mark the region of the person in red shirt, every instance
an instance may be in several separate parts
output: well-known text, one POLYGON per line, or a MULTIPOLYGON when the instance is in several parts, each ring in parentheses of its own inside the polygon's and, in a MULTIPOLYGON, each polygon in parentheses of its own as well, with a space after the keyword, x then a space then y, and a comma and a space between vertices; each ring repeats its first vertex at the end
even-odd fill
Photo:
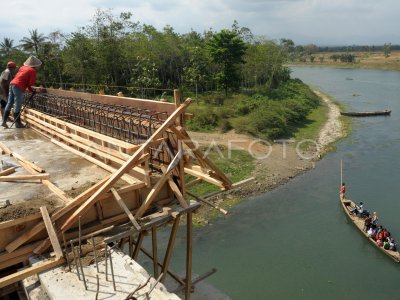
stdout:
POLYGON ((342 199, 345 199, 345 195, 346 189, 345 184, 343 181, 341 188, 341 193, 342 199))
POLYGON ((7 121, 10 114, 12 106, 14 105, 14 120, 16 128, 22 128, 26 127, 21 123, 20 117, 20 113, 24 96, 24 93, 27 88, 31 92, 33 92, 32 86, 34 86, 36 82, 36 70, 42 63, 39 59, 34 56, 30 56, 24 63, 24 66, 20 67, 19 71, 14 78, 10 83, 10 88, 8 100, 5 110, 1 126, 8 128, 7 121))

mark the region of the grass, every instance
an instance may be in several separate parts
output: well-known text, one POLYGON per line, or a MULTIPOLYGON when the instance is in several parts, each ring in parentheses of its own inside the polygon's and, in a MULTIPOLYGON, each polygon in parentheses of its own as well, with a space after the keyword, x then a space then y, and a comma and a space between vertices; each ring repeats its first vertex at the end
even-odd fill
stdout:
POLYGON ((326 121, 329 110, 327 105, 321 101, 321 105, 319 106, 310 113, 307 118, 308 121, 304 127, 299 128, 297 132, 294 135, 295 140, 299 141, 307 139, 315 140, 326 121))
MULTIPOLYGON (((220 151, 211 151, 207 157, 212 160, 222 172, 223 172, 230 178, 232 182, 236 182, 247 178, 251 176, 253 171, 255 167, 254 163, 254 159, 247 151, 241 150, 230 150, 230 159, 228 149, 223 149, 220 151)), ((191 192, 196 195, 204 195, 212 192, 218 190, 218 187, 206 182, 203 182, 187 189, 191 192)), ((188 182, 195 178, 188 176, 185 182, 188 182)))

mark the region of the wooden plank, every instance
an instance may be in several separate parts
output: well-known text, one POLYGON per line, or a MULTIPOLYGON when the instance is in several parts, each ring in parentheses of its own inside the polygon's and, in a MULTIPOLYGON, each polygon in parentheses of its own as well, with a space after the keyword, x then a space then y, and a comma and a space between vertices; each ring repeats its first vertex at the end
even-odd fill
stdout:
MULTIPOLYGON (((103 184, 107 181, 110 176, 107 177, 100 181, 84 192, 77 196, 74 200, 70 202, 64 207, 58 211, 55 212, 51 219, 53 223, 72 210, 72 209, 81 204, 85 201, 103 184)), ((35 226, 30 230, 26 232, 17 238, 12 242, 5 247, 8 252, 12 252, 20 246, 25 243, 31 239, 46 228, 43 222, 41 222, 35 226)))
POLYGON ((219 187, 223 188, 225 187, 223 183, 219 180, 212 177, 207 174, 185 167, 184 169, 185 173, 198 178, 204 181, 206 181, 219 187))
POLYGON ((171 114, 173 113, 175 107, 172 103, 156 101, 145 99, 122 97, 107 95, 98 95, 79 92, 54 89, 46 89, 49 94, 64 96, 69 97, 78 97, 85 100, 94 101, 100 103, 116 105, 124 105, 132 107, 136 107, 148 109, 159 112, 167 112, 171 114))
MULTIPOLYGON (((79 151, 72 147, 66 145, 52 138, 51 142, 87 160, 93 163, 107 171, 113 173, 117 171, 117 169, 98 160, 79 151)), ((125 174, 119 178, 123 180, 130 184, 134 184, 137 180, 129 175, 125 174)))
MULTIPOLYGON (((20 248, 14 252, 13 253, 3 252, 0 255, 0 270, 1 270, 9 266, 13 265, 13 263, 10 263, 10 260, 15 257, 19 257, 19 259, 26 260, 31 256, 34 249, 38 246, 40 242, 35 242, 20 248)), ((41 214, 39 213, 39 214, 41 218, 41 214)))
POLYGON ((52 245, 54 251, 56 256, 56 258, 60 258, 64 255, 63 254, 60 243, 57 236, 55 231, 51 220, 46 207, 42 206, 40 209, 45 225, 47 231, 52 245))
POLYGON ((11 151, 4 143, 0 142, 0 147, 3 153, 9 155, 13 154, 12 153, 11 151))
POLYGON ((27 160, 17 153, 13 152, 15 153, 12 153, 13 157, 18 161, 22 161, 24 163, 28 165, 33 169, 39 173, 45 173, 45 170, 43 169, 39 166, 27 160))
POLYGON ((41 215, 40 213, 36 213, 31 215, 30 215, 16 219, 2 222, 0 224, 0 230, 7 228, 13 227, 21 224, 24 223, 35 220, 39 220, 41 219, 41 215))
POLYGON ((0 182, 12 182, 16 181, 33 180, 40 180, 49 179, 49 174, 45 173, 44 174, 28 175, 24 175, 6 176, 1 176, 0 178, 0 182))
POLYGON ((124 211, 128 216, 131 222, 135 228, 139 231, 141 230, 140 226, 134 217, 131 212, 126 205, 118 193, 115 189, 116 188, 111 188, 111 191, 114 197, 114 198, 118 204, 124 211))
POLYGON ((16 172, 16 168, 18 167, 11 167, 5 170, 1 171, 0 172, 0 176, 6 176, 16 172))
POLYGON ((131 168, 136 165, 141 156, 144 154, 151 143, 162 135, 176 120, 186 109, 192 100, 189 98, 175 111, 154 133, 131 157, 117 172, 113 174, 111 178, 74 213, 65 223, 62 227, 62 231, 64 232, 70 228, 76 221, 79 215, 84 214, 97 200, 101 195, 109 191, 113 186, 121 177, 125 173, 131 168))
POLYGON ((137 148, 137 145, 133 145, 129 143, 110 137, 85 128, 79 126, 74 124, 63 121, 48 115, 35 110, 30 109, 26 109, 26 114, 32 114, 38 117, 46 120, 50 123, 52 122, 68 130, 72 130, 92 137, 121 147, 128 150, 137 148))
POLYGON ((2 278, 0 280, 0 288, 3 288, 7 286, 22 280, 28 277, 42 272, 53 268, 61 265, 64 263, 64 259, 60 257, 60 259, 49 260, 41 263, 36 264, 36 265, 2 278))
POLYGON ((167 248, 164 259, 163 264, 162 271, 163 275, 160 281, 164 283, 167 273, 172 255, 172 253, 177 233, 179 227, 180 215, 178 215, 174 221, 172 229, 171 228, 171 233, 167 248))
MULTIPOLYGON (((70 202, 68 201, 73 200, 67 196, 64 191, 63 191, 52 183, 51 181, 47 180, 42 180, 42 184, 48 187, 50 191, 57 195, 60 198, 65 202, 70 202)), ((21 161, 19 161, 22 167, 30 173, 34 175, 38 173, 28 165, 21 161)))
POLYGON ((144 238, 146 234, 146 232, 145 231, 141 231, 139 234, 136 244, 135 249, 134 248, 132 259, 137 260, 137 258, 142 247, 142 245, 144 238))

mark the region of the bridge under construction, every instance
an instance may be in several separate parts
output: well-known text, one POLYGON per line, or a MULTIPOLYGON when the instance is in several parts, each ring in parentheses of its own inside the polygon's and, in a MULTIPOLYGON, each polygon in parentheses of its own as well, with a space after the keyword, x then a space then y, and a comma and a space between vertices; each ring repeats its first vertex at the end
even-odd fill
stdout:
MULTIPOLYGON (((213 204, 193 194, 195 201, 188 201, 187 187, 202 182, 208 182, 224 190, 232 188, 231 180, 210 161, 191 139, 184 126, 185 119, 190 116, 185 112, 191 101, 190 97, 182 102, 178 89, 174 91, 174 103, 52 89, 37 88, 34 94, 26 93, 22 118, 31 128, 45 137, 47 141, 90 163, 103 170, 104 176, 92 185, 73 197, 52 180, 52 174, 36 163, 33 158, 18 153, 18 148, 11 148, 6 141, 0 143, 2 157, 12 159, 16 165, 0 170, 0 182, 6 190, 8 184, 17 184, 23 186, 26 181, 33 182, 46 188, 50 194, 58 199, 61 204, 53 208, 42 206, 38 210, 19 218, 3 220, 0 224, 0 288, 5 296, 7 290, 13 291, 22 279, 65 265, 67 272, 76 275, 86 292, 97 296, 102 293, 101 275, 117 291, 112 259, 117 251, 126 249, 131 259, 136 260, 141 252, 152 260, 154 283, 147 286, 147 297, 158 283, 162 284, 169 277, 176 281, 178 290, 184 292, 185 299, 189 299, 193 291, 192 268, 192 214, 204 203, 213 204), (181 277, 169 269, 179 225, 183 217, 186 221, 186 263, 185 276, 181 277), (97 276, 97 289, 87 288, 86 271, 82 260, 89 255, 95 257, 96 270, 93 276, 97 276), (164 253, 160 253, 157 240, 157 229, 172 223, 167 246, 164 253), (24 266, 28 266, 30 257, 39 254, 43 256, 40 262, 20 270, 24 266), (146 250, 143 246, 144 237, 150 237, 151 250, 146 250), (100 260, 105 264, 105 272, 99 272, 100 260)), ((129 295, 136 298, 139 291, 133 289, 129 295)), ((0 214, 10 208, 5 205, 0 214)), ((204 278, 212 272, 199 277, 204 278)))

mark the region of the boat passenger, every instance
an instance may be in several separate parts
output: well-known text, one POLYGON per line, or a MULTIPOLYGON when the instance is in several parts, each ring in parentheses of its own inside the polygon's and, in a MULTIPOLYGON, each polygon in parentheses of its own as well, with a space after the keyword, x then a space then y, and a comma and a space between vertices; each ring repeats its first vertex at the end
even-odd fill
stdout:
POLYGON ((389 250, 390 246, 388 241, 386 239, 383 243, 383 247, 385 250, 389 250))
POLYGON ((363 208, 363 202, 360 202, 359 206, 355 205, 356 206, 352 209, 351 214, 354 214, 359 216, 362 217, 365 215, 365 212, 363 208))
POLYGON ((369 213, 368 215, 364 222, 364 231, 367 232, 371 226, 372 219, 370 215, 369 217, 369 213))
POLYGON ((376 241, 376 245, 379 247, 382 247, 383 245, 383 243, 381 239, 377 239, 376 241))
POLYGON ((367 232, 368 237, 373 238, 374 234, 375 234, 373 229, 371 228, 373 227, 369 227, 368 231, 367 232))
POLYGON ((393 238, 389 238, 389 250, 395 251, 397 250, 396 248, 396 244, 393 238))
POLYGON ((377 227, 378 221, 378 216, 376 212, 373 212, 373 215, 371 223, 372 228, 375 229, 377 227))

